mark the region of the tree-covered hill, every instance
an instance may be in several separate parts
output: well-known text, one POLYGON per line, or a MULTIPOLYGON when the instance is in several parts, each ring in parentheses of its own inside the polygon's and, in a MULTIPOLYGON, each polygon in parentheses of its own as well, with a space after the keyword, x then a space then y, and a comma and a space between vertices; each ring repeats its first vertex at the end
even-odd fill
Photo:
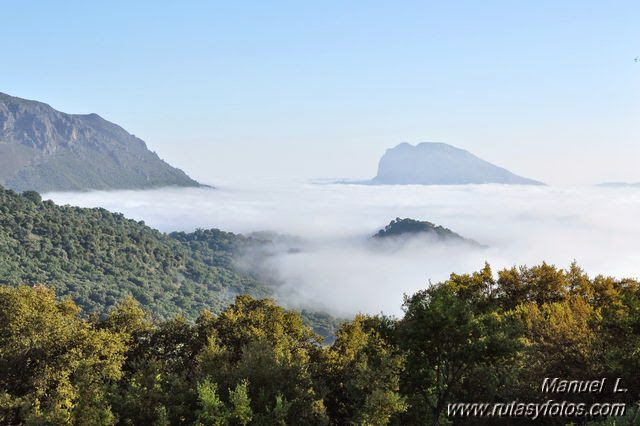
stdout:
POLYGON ((103 313, 123 298, 130 294, 157 317, 169 317, 181 312, 193 318, 205 307, 217 313, 239 294, 270 295, 268 288, 250 276, 236 270, 231 262, 232 245, 247 240, 243 237, 219 231, 208 234, 208 246, 219 246, 219 250, 211 250, 205 253, 196 251, 186 244, 136 221, 127 219, 120 214, 101 209, 91 209, 56 205, 50 201, 42 201, 36 192, 27 192, 21 195, 0 187, 0 285, 43 284, 53 287, 60 296, 70 295, 85 312, 97 311, 103 313))
POLYGON ((420 221, 408 218, 397 218, 373 235, 373 239, 380 240, 399 238, 421 236, 428 236, 433 237, 438 241, 458 242, 478 247, 484 247, 476 241, 466 238, 451 230, 440 225, 435 225, 434 223, 426 221, 420 221))

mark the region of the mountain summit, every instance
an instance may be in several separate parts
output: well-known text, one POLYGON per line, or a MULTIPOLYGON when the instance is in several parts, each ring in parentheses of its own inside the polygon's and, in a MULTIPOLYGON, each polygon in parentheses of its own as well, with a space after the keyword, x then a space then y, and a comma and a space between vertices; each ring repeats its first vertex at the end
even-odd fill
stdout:
POLYGON ((169 165, 148 149, 144 142, 117 125, 102 118, 96 114, 78 115, 67 114, 56 110, 44 103, 19 98, 0 93, 0 184, 17 191, 32 190, 41 192, 54 191, 68 191, 94 189, 131 189, 167 186, 201 186, 198 182, 187 176, 184 172, 169 165))
POLYGON ((407 143, 402 143, 386 151, 379 163, 377 176, 368 183, 373 184, 415 184, 436 185, 459 184, 478 184, 489 183, 512 184, 541 185, 541 182, 519 176, 479 158, 469 152, 444 143, 428 143, 424 142, 414 146, 407 143))

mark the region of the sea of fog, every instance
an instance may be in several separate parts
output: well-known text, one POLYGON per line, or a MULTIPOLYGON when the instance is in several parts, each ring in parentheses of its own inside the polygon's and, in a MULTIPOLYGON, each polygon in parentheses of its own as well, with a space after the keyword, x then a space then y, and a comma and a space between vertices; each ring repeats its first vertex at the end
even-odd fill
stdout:
POLYGON ((280 302, 291 307, 323 309, 337 315, 349 315, 356 312, 400 314, 403 293, 410 293, 447 278, 451 272, 466 273, 480 269, 487 260, 495 269, 517 265, 531 265, 546 261, 566 268, 574 259, 589 273, 635 278, 640 276, 640 189, 628 188, 516 186, 500 185, 434 186, 373 186, 281 181, 267 179, 255 182, 222 184, 215 188, 172 188, 142 191, 121 191, 45 194, 43 198, 52 199, 57 203, 88 207, 103 207, 167 232, 212 227, 234 232, 272 231, 301 237, 305 242, 305 249, 298 252, 284 252, 270 258, 268 267, 282 284, 277 290, 280 302), (480 249, 457 245, 414 242, 396 250, 373 250, 368 242, 370 236, 397 216, 435 222, 489 247, 480 249))

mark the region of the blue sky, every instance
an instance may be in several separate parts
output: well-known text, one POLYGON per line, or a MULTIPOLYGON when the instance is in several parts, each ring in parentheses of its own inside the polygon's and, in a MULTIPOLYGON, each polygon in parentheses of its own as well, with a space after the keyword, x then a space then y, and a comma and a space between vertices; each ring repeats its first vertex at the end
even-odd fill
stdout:
POLYGON ((212 182, 259 176, 279 176, 291 178, 368 177, 375 174, 377 162, 385 149, 401 142, 440 141, 456 145, 520 174, 558 184, 578 184, 617 180, 640 180, 640 64, 633 61, 640 53, 640 4, 636 1, 379 1, 291 1, 75 2, 3 2, 0 32, 0 91, 16 96, 44 101, 60 110, 73 113, 96 112, 145 140, 150 148, 199 179, 212 182))

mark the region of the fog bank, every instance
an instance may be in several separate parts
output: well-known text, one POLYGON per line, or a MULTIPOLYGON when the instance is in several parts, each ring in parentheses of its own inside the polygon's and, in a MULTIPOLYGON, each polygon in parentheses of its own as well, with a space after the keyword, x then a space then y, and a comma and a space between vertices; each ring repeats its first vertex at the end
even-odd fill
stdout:
POLYGON ((214 227, 229 231, 244 233, 265 230, 300 236, 306 241, 305 249, 297 253, 284 253, 270 258, 268 266, 284 284, 278 289, 280 301, 291 306, 322 308, 339 315, 348 315, 358 312, 399 314, 403 293, 409 293, 446 278, 451 272, 462 273, 478 270, 486 260, 496 269, 515 265, 540 263, 544 260, 564 267, 575 260, 591 274, 599 273, 624 277, 640 277, 640 190, 636 188, 545 187, 494 185, 444 186, 373 186, 320 184, 264 180, 259 182, 231 183, 216 188, 170 188, 157 190, 72 193, 51 193, 43 195, 57 203, 91 207, 101 207, 118 212, 166 232, 214 227), (366 240, 395 217, 407 217, 435 222, 489 247, 484 249, 416 241, 398 250, 373 250, 366 240))

